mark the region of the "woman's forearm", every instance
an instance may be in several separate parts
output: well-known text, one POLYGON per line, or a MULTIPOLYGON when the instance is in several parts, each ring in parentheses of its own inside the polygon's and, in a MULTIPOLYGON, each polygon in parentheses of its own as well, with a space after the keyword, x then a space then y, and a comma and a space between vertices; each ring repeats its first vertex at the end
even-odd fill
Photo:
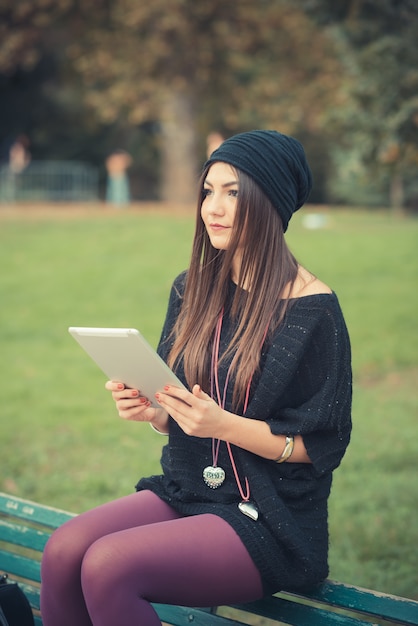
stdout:
MULTIPOLYGON (((271 431, 269 425, 264 421, 242 417, 226 411, 225 426, 222 439, 251 452, 265 458, 277 461, 284 452, 286 445, 286 434, 280 435, 274 435, 271 431)), ((294 443, 293 452, 286 462, 303 463, 312 463, 308 455, 301 435, 294 436, 294 443)))

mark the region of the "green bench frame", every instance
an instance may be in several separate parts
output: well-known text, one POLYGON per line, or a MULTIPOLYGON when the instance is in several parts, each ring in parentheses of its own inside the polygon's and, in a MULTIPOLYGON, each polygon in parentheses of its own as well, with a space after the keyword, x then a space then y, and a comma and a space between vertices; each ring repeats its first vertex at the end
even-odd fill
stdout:
MULTIPOLYGON (((162 621, 173 626, 189 626, 193 624, 200 626, 234 626, 254 623, 250 615, 261 616, 270 620, 269 624, 288 624, 294 626, 355 626, 375 624, 397 624, 418 626, 418 601, 397 597, 328 580, 304 596, 283 592, 256 602, 238 606, 200 609, 159 604, 155 607, 162 621)), ((36 626, 43 626, 39 608, 40 576, 40 560, 45 543, 53 530, 76 514, 70 513, 0 492, 0 574, 7 573, 10 580, 19 582, 33 608, 36 626)))

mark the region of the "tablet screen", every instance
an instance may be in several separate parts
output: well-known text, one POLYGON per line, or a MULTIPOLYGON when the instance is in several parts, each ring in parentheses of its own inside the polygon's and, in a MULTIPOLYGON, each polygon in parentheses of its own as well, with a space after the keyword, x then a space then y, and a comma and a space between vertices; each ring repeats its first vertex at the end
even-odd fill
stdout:
POLYGON ((109 379, 122 382, 128 387, 140 390, 141 394, 147 397, 154 407, 159 407, 155 400, 155 392, 163 390, 165 385, 171 384, 182 388, 186 388, 137 329, 77 327, 70 327, 69 331, 74 338, 104 372, 109 379))

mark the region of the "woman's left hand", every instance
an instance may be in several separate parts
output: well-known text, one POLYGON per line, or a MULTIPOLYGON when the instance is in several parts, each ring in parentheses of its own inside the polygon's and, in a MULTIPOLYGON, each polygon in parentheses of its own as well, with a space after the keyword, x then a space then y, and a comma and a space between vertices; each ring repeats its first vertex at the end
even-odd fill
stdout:
POLYGON ((166 410, 178 424, 183 431, 188 435, 204 438, 211 437, 222 439, 222 432, 225 425, 225 420, 228 412, 224 410, 207 394, 201 390, 200 386, 195 384, 191 392, 174 386, 166 386, 163 391, 156 394, 156 399, 160 406, 166 410))

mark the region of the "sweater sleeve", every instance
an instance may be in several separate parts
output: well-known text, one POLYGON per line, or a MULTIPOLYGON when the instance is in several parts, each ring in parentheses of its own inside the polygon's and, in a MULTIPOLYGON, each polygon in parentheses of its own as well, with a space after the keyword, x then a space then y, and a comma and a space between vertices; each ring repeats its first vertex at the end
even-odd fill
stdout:
POLYGON ((254 417, 264 416, 273 434, 302 435, 308 454, 317 473, 323 474, 333 470, 339 465, 349 442, 351 430, 351 406, 352 390, 351 357, 349 336, 335 295, 328 297, 328 303, 324 298, 308 299, 292 308, 284 327, 276 337, 267 354, 265 366, 261 374, 251 407, 254 417))

